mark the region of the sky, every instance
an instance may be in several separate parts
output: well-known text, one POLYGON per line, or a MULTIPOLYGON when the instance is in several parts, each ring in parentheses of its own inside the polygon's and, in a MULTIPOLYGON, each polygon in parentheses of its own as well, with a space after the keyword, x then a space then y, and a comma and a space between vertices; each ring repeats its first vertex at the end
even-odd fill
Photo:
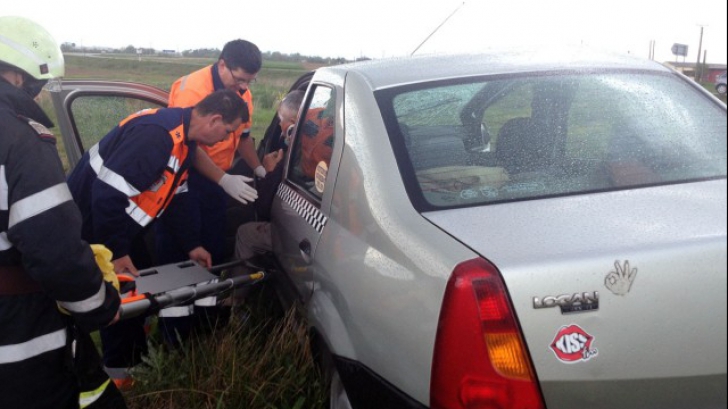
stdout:
POLYGON ((221 48, 229 40, 241 38, 254 42, 263 51, 349 59, 361 57, 378 58, 440 52, 474 52, 492 48, 501 49, 515 46, 578 45, 648 58, 651 42, 655 41, 655 60, 697 62, 701 28, 703 32, 702 49, 707 51, 707 63, 727 63, 727 8, 725 0, 613 0, 601 2, 590 0, 271 0, 246 1, 215 0, 208 3, 174 0, 126 0, 117 2, 70 0, 35 0, 30 2, 3 0, 0 15, 20 15, 33 19, 50 31, 59 43, 70 42, 77 45, 121 48, 129 46, 180 51, 201 48, 221 48), (675 57, 670 50, 674 43, 689 45, 687 57, 675 57))

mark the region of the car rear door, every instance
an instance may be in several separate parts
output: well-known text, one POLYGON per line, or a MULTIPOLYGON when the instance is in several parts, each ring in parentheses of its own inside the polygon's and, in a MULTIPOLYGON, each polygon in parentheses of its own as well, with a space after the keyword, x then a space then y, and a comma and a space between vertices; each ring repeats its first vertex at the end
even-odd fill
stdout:
POLYGON ((63 145, 59 147, 59 153, 64 161, 64 170, 68 173, 78 162, 85 151, 95 144, 123 119, 129 115, 142 109, 166 107, 169 93, 161 89, 145 84, 119 82, 74 80, 52 84, 49 89, 56 117, 56 123, 60 129, 63 145))
POLYGON ((342 98, 337 97, 337 88, 326 84, 312 84, 309 89, 298 119, 294 139, 288 153, 285 174, 273 203, 271 216, 273 247, 278 262, 287 274, 281 276, 281 288, 288 293, 285 297, 289 300, 297 298, 304 302, 309 298, 313 290, 313 276, 316 269, 314 255, 322 232, 327 222, 328 207, 335 178, 329 171, 335 152, 335 135, 341 133, 341 122, 338 113, 342 98))

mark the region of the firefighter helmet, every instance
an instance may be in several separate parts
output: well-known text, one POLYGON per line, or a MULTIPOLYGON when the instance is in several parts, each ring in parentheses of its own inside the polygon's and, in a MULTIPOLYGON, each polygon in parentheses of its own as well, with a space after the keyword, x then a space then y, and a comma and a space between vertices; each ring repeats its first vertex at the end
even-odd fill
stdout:
POLYGON ((61 50, 49 32, 36 23, 24 17, 10 16, 0 16, 0 62, 20 69, 37 80, 47 80, 64 76, 64 59, 61 50))

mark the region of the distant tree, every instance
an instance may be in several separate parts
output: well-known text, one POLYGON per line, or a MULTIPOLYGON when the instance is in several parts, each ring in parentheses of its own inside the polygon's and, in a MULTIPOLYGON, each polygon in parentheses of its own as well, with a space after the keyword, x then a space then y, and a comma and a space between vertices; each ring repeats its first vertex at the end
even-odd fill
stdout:
POLYGON ((186 57, 207 58, 218 58, 221 52, 219 49, 215 48, 216 49, 204 49, 186 50, 182 52, 182 55, 186 57))
POLYGON ((136 52, 136 47, 133 46, 133 45, 129 45, 123 49, 122 52, 124 53, 131 54, 135 54, 136 52))

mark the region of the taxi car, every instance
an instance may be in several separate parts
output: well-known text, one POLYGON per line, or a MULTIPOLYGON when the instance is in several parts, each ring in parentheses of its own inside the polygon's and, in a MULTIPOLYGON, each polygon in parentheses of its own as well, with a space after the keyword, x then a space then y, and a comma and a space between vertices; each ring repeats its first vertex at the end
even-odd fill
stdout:
MULTIPOLYGON (((321 68, 292 88, 307 90, 271 214, 274 257, 282 299, 302 305, 331 379, 331 408, 666 409, 726 408, 726 106, 695 83, 655 62, 594 53, 580 48, 467 55, 440 55, 378 60, 321 68)), ((273 121, 268 138, 281 134, 273 121)))
MULTIPOLYGON (((330 386, 330 408, 492 409, 726 409, 727 354, 727 191, 726 104, 686 77, 655 62, 576 49, 493 52, 469 55, 435 55, 377 60, 321 68, 301 78, 292 88, 306 91, 271 211, 274 281, 282 302, 301 306, 330 386)), ((139 84, 66 81, 51 89, 70 165, 117 121, 119 114, 166 103, 166 92, 139 84), (109 110, 108 123, 83 120, 90 107, 109 110)), ((275 117, 261 145, 261 155, 282 132, 275 117)))

